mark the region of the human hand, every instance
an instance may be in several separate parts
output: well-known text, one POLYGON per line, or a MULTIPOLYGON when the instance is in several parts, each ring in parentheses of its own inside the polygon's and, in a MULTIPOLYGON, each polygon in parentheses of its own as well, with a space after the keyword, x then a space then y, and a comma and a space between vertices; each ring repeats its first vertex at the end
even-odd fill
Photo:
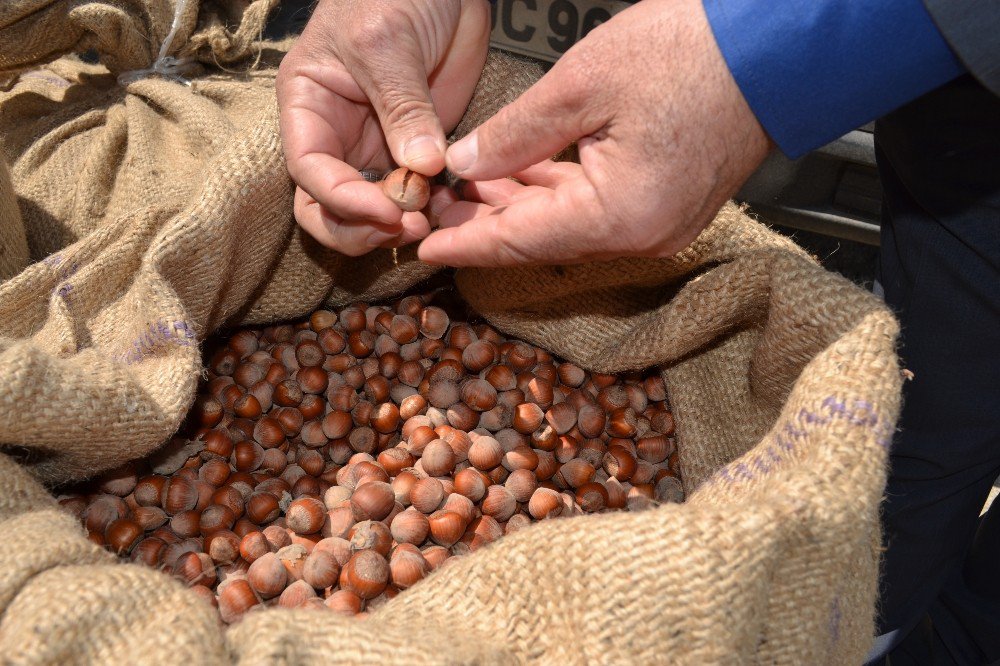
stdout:
POLYGON ((664 257, 677 253, 691 242, 768 153, 771 143, 743 98, 718 49, 699 0, 643 0, 592 31, 565 54, 538 83, 463 140, 448 148, 448 168, 466 180, 479 182, 466 188, 467 202, 456 203, 441 213, 441 227, 421 243, 418 257, 429 262, 461 266, 492 266, 528 263, 568 263, 628 256, 664 257), (578 139, 580 165, 556 164, 544 160, 578 139), (525 185, 498 180, 513 174, 525 185))
MULTIPOLYGON (((485 61, 489 35, 489 4, 484 0, 321 0, 305 29, 278 69, 277 86, 282 140, 289 173, 297 185, 293 209, 300 225, 322 244, 354 257, 379 246, 394 247, 425 237, 431 230, 424 212, 402 212, 375 184, 364 181, 358 169, 389 170, 395 163, 431 177, 444 167, 445 134, 456 126, 469 103, 485 61)), ((438 201, 449 201, 447 193, 436 192, 438 201)))

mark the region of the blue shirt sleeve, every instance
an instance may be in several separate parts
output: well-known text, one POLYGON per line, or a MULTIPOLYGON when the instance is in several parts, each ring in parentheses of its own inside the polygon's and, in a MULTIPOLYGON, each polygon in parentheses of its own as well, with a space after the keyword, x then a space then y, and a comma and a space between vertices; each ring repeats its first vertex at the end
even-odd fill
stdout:
POLYGON ((964 70, 919 0, 704 0, 704 7, 721 52, 751 109, 779 148, 793 159, 885 114, 960 75, 964 70))

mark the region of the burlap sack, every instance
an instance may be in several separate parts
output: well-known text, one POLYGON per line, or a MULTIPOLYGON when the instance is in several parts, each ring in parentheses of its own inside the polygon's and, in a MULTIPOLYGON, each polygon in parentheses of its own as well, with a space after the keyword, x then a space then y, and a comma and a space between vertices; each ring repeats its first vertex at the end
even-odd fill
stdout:
MULTIPOLYGON (((291 218, 290 187, 281 162, 274 105, 272 52, 231 36, 259 31, 259 18, 204 11, 185 18, 177 53, 204 63, 261 59, 259 67, 238 75, 211 68, 189 74, 192 86, 162 78, 120 77, 124 70, 147 68, 156 56, 173 8, 164 0, 85 2, 22 0, 0 8, 0 66, 11 72, 78 48, 98 48, 110 70, 64 58, 21 75, 0 98, 0 140, 14 188, 0 180, 0 220, 14 222, 14 233, 0 235, 0 266, 19 275, 0 283, 0 441, 12 457, 0 456, 0 656, 12 663, 519 663, 857 663, 870 644, 879 540, 877 515, 888 443, 898 411, 900 381, 894 353, 895 321, 876 300, 817 266, 803 252, 728 206, 692 246, 671 260, 625 260, 592 266, 459 272, 458 288, 495 325, 591 368, 608 371, 661 365, 673 403, 688 502, 642 513, 586 516, 543 523, 451 564, 362 622, 314 612, 263 611, 224 632, 207 607, 167 576, 115 560, 89 542, 40 484, 85 476, 148 453, 174 431, 191 400, 200 369, 198 342, 223 324, 297 317, 322 304, 391 296, 431 272, 405 254, 397 267, 387 252, 352 260, 322 250, 298 232, 291 218), (19 42, 40 29, 60 33, 57 37, 19 42), (242 42, 243 60, 226 49, 242 42)), ((514 63, 492 59, 479 101, 516 79, 514 63)))

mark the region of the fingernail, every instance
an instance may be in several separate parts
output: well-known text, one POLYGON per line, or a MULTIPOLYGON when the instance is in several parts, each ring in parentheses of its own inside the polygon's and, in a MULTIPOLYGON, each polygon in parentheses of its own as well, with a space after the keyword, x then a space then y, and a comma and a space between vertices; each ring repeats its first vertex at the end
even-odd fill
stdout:
POLYGON ((405 144, 403 151, 403 158, 408 165, 413 166, 430 158, 438 157, 443 152, 437 141, 431 135, 420 135, 413 138, 405 144))
POLYGON ((395 233, 390 233, 382 231, 374 231, 367 239, 367 245, 370 247, 378 247, 386 242, 396 238, 401 234, 395 233))
POLYGON ((452 145, 448 151, 448 155, 451 168, 455 173, 460 175, 473 166, 478 156, 478 139, 476 133, 472 133, 460 141, 452 145))

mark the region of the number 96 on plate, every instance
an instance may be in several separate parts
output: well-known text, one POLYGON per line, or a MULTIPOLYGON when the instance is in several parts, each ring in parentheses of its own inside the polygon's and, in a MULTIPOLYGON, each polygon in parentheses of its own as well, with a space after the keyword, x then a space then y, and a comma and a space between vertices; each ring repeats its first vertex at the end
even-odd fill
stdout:
POLYGON ((500 49, 532 57, 549 62, 554 62, 573 45, 598 25, 610 19, 613 15, 630 6, 631 2, 623 0, 497 0, 492 9, 491 45, 500 49))

